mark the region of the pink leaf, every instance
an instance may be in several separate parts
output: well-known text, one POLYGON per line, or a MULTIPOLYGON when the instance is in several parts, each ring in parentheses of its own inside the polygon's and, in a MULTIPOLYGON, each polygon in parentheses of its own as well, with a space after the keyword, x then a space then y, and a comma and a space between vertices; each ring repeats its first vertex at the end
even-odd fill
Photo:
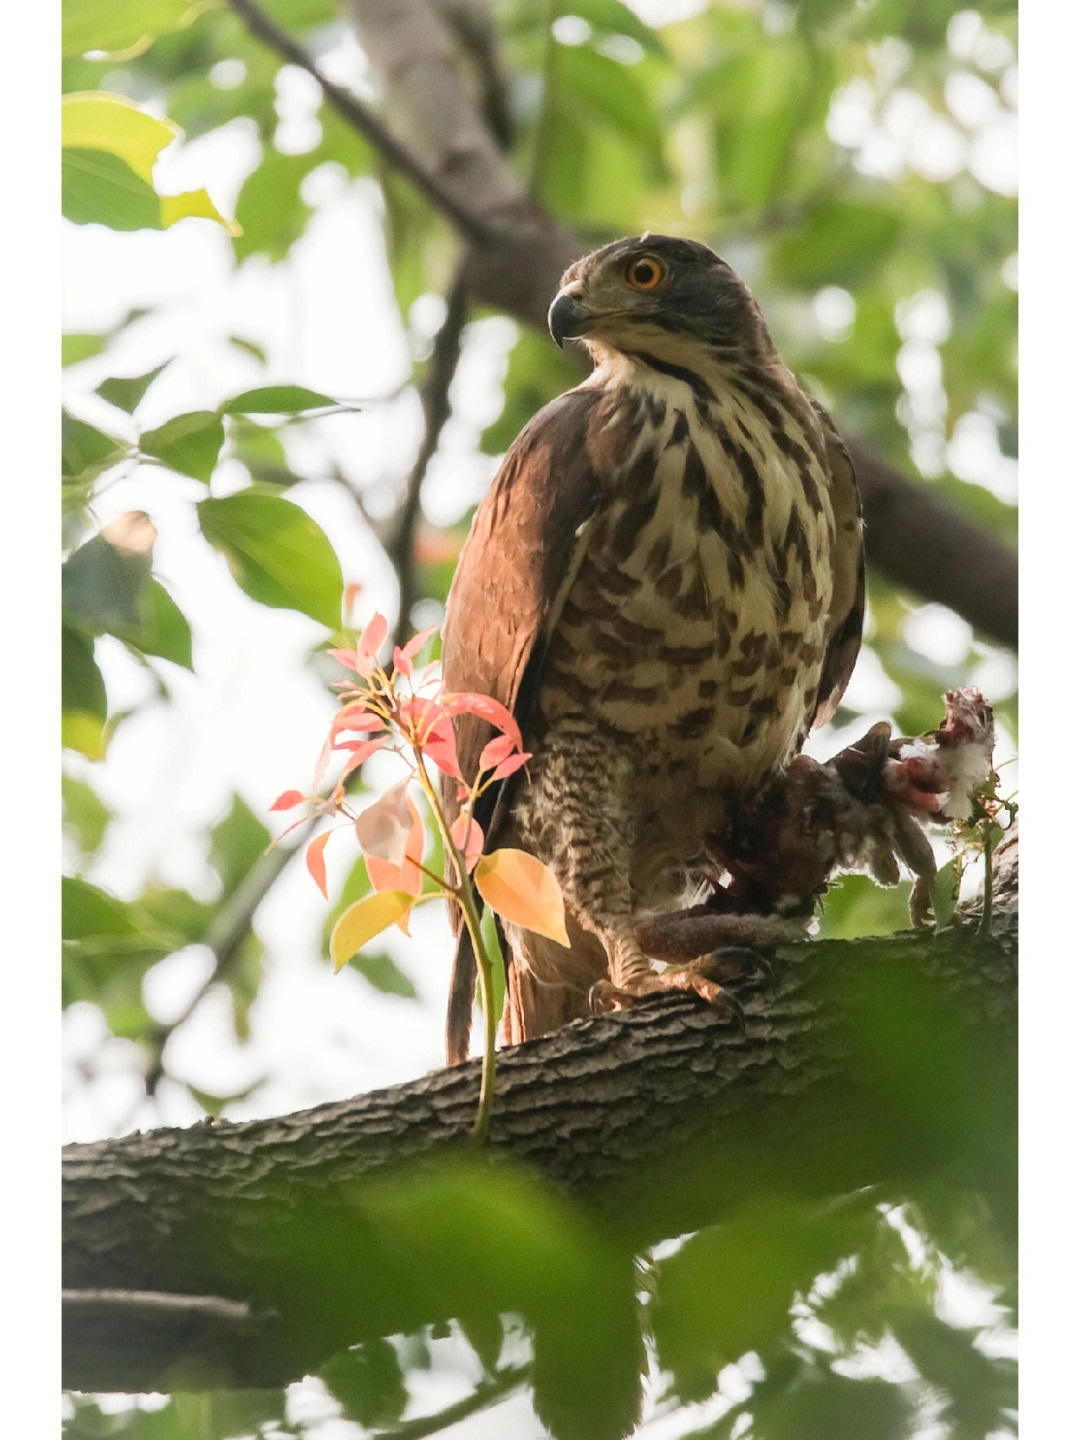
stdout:
POLYGON ((519 749, 522 745, 522 737, 517 723, 506 707, 492 697, 471 692, 462 692, 444 696, 441 703, 446 714, 454 715, 464 712, 476 714, 513 739, 519 749))
POLYGON ((502 779, 515 772, 526 764, 532 757, 532 752, 521 752, 511 755, 494 768, 492 775, 494 779, 502 779))
POLYGON ((307 868, 321 891, 324 897, 328 899, 324 853, 330 832, 326 831, 311 841, 307 848, 306 857, 307 868))
POLYGON ((374 657, 385 639, 388 631, 388 622, 382 614, 376 613, 365 628, 358 643, 357 650, 358 655, 369 659, 374 657))
POLYGON ((453 727, 450 718, 435 700, 414 695, 403 698, 398 713, 400 722, 408 735, 442 772, 456 778, 460 776, 453 727))
POLYGON ((382 717, 369 711, 363 702, 347 705, 336 714, 331 726, 330 735, 333 740, 341 731, 350 731, 364 733, 383 728, 386 722, 382 717))
POLYGON ((481 855, 472 874, 478 890, 488 905, 505 919, 568 947, 563 897, 554 873, 534 856, 517 849, 500 849, 488 855, 481 855))
POLYGON ((288 790, 281 793, 269 808, 271 812, 287 810, 303 802, 306 797, 300 792, 296 790, 288 790))
POLYGON ((352 670, 357 670, 357 655, 355 650, 339 648, 332 648, 327 651, 328 655, 346 667, 352 670))
POLYGON ((478 771, 482 772, 493 769, 514 752, 516 748, 513 738, 508 735, 499 735, 485 745, 480 755, 478 763, 478 771))
POLYGON ((416 656, 437 628, 433 626, 426 629, 413 636, 400 650, 395 649, 395 666, 402 674, 410 674, 416 656), (399 657, 405 664, 399 663, 399 657))
POLYGON ((341 781, 359 768, 367 758, 385 744, 385 737, 376 737, 375 739, 362 742, 346 742, 335 747, 339 749, 346 749, 352 752, 341 774, 341 781))
POLYGON ((462 853, 467 871, 471 873, 482 853, 484 842, 484 833, 478 822, 466 811, 462 811, 452 825, 450 832, 451 839, 462 853))
POLYGON ((332 735, 325 741, 316 764, 313 779, 313 789, 317 790, 324 774, 332 754, 332 735))

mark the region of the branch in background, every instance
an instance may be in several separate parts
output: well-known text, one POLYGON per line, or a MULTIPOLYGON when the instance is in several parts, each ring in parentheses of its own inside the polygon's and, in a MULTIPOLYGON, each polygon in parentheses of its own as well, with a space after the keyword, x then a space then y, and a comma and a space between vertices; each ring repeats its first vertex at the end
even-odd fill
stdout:
POLYGON ((297 840, 288 846, 276 846, 264 852, 217 912, 202 941, 213 954, 213 967, 179 1016, 169 1023, 157 1026, 147 1037, 149 1056, 144 1082, 146 1095, 153 1096, 165 1075, 164 1053, 171 1036, 188 1021, 213 987, 224 980, 242 953, 243 943, 251 929, 255 912, 294 856, 302 850, 314 827, 313 821, 299 831, 297 840))
POLYGON ((288 61, 302 69, 316 80, 328 101, 349 124, 361 134, 388 163, 411 180, 439 210, 446 214, 466 236, 475 241, 489 240, 494 236, 495 226, 463 205, 454 191, 433 173, 405 146, 401 144, 378 118, 362 102, 324 75, 304 49, 276 24, 254 0, 228 0, 229 5, 243 21, 251 33, 288 61))
MULTIPOLYGON (((503 310, 526 323, 541 328, 563 269, 589 247, 528 197, 526 189, 479 116, 475 101, 459 80, 453 34, 431 5, 416 0, 341 0, 386 88, 386 107, 424 165, 444 179, 459 208, 504 225, 470 244, 463 275, 473 301, 503 310)), ((892 580, 953 608, 987 637, 1014 647, 1018 641, 1016 552, 937 500, 929 487, 911 481, 889 461, 857 438, 846 436, 864 494, 868 558, 892 580)))
POLYGON ((394 643, 403 645, 411 632, 410 615, 418 594, 414 549, 416 527, 420 518, 420 491, 429 464, 437 448, 442 430, 450 415, 449 392, 461 353, 461 338, 468 315, 468 299, 460 273, 448 293, 446 315, 434 339, 430 365, 421 392, 425 421, 424 434, 399 512, 384 545, 399 580, 399 607, 394 643))

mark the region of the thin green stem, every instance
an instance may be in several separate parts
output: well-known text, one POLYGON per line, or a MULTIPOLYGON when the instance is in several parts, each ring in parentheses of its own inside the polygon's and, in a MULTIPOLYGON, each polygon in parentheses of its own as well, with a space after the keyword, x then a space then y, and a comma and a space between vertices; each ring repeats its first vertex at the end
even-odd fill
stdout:
POLYGON ((989 938, 992 932, 993 914, 993 879, 994 825, 987 825, 984 837, 983 909, 978 928, 977 935, 979 939, 989 938))
POLYGON ((493 963, 484 946, 479 912, 476 904, 475 891, 468 874, 463 854, 453 840, 437 794, 428 772, 419 746, 414 743, 417 779, 424 791, 440 832, 446 853, 450 856, 457 879, 457 886, 449 887, 461 908, 463 919, 472 943, 480 981, 482 1012, 484 1024, 484 1041, 479 1104, 471 1135, 477 1143, 484 1144, 488 1135, 493 1106, 496 1063, 495 1041, 496 1021, 494 1010, 493 963))

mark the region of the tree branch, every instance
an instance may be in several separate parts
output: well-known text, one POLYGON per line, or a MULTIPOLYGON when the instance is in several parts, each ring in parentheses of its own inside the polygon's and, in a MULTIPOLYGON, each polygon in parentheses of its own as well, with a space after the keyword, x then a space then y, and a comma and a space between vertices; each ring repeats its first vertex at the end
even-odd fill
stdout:
POLYGON ((460 274, 448 293, 446 316, 435 337, 429 369, 421 391, 425 422, 425 430, 398 515, 384 546, 399 580, 399 609, 395 635, 395 644, 403 645, 409 636, 411 610, 418 596, 414 550, 415 533, 420 514, 420 491, 430 462, 436 451, 443 428, 450 415, 450 389, 460 356, 462 335, 468 316, 468 300, 460 274))
MULTIPOLYGON (((502 1054, 490 1149, 480 1154, 466 1140, 476 1107, 479 1061, 444 1070, 392 1089, 270 1120, 203 1124, 66 1147, 64 1170, 64 1282, 71 1290, 211 1297, 249 1307, 233 1326, 218 1306, 211 1323, 132 1325, 127 1309, 76 1303, 65 1311, 65 1384, 82 1389, 169 1389, 181 1372, 186 1386, 279 1384, 315 1368, 341 1347, 469 1312, 478 1279, 458 1255, 436 1283, 395 1218, 408 1209, 416 1184, 446 1162, 470 1166, 467 1196, 512 1158, 579 1199, 583 1220, 636 1252, 659 1239, 713 1222, 759 1193, 829 1196, 865 1190, 894 1194, 975 1154, 989 1170, 988 1190, 1008 1188, 1014 1165, 1010 1116, 1015 1094, 1016 944, 1007 926, 997 939, 978 944, 970 928, 935 936, 912 933, 864 942, 808 942, 785 950, 768 982, 759 977, 739 992, 746 1015, 745 1032, 690 999, 661 996, 623 1015, 582 1022, 502 1054)), ((483 1275, 484 1295, 495 1311, 520 1308, 513 1275, 483 1275)))
MULTIPOLYGON (((590 247, 534 202, 478 113, 474 99, 460 82, 453 34, 433 7, 418 0, 341 0, 386 88, 386 108, 409 138, 412 151, 454 196, 456 206, 497 226, 480 238, 463 230, 470 243, 462 275, 473 301, 500 309, 540 329, 564 268, 590 247)), ((854 459, 865 506, 867 551, 870 561, 892 580, 951 607, 991 639, 1016 647, 1018 631, 1016 552, 940 502, 928 487, 914 483, 889 461, 854 436, 844 434, 854 459)))
POLYGON ((453 190, 434 174, 405 146, 398 141, 377 116, 355 97, 324 75, 303 47, 294 40, 253 0, 228 0, 229 5, 253 34, 286 60, 302 69, 316 80, 329 103, 392 166, 411 180, 439 210, 446 214, 465 235, 476 242, 493 238, 496 228, 492 223, 463 205, 453 190))

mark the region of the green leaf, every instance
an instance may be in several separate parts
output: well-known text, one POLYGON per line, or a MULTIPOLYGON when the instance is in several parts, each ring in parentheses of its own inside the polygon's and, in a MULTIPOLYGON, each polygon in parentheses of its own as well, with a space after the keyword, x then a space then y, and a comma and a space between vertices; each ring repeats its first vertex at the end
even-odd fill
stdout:
POLYGON ((64 215, 75 223, 102 223, 114 229, 164 228, 187 216, 213 219, 231 233, 238 233, 235 224, 221 215, 204 189, 163 196, 153 187, 152 172, 158 153, 180 135, 179 127, 144 112, 124 98, 98 91, 64 96, 62 104, 62 207, 64 215))
POLYGON ((145 654, 158 656, 190 670, 192 666, 192 637, 189 622, 162 584, 151 576, 144 585, 140 598, 139 625, 133 634, 119 636, 145 654))
POLYGON ((234 795, 229 812, 210 831, 210 861, 220 876, 224 897, 231 895, 262 856, 271 840, 270 831, 239 796, 234 795))
POLYGON ((351 1348, 336 1355, 320 1370, 320 1377, 343 1409, 347 1419, 357 1422, 366 1429, 395 1425, 402 1417, 408 1396, 397 1355, 392 1345, 385 1339, 378 1339, 351 1348))
POLYGON ((253 486, 232 496, 201 501, 197 507, 200 525, 206 538, 226 555, 238 583, 249 596, 265 606, 300 610, 332 629, 340 624, 343 581, 339 562, 323 531, 298 505, 253 486))
POLYGON ((648 147, 659 160, 663 136, 656 110, 633 66, 624 65, 586 46, 560 46, 556 62, 557 84, 565 86, 576 104, 584 110, 592 122, 603 120, 641 146, 648 147))
POLYGON ((87 783, 65 773, 61 780, 63 809, 63 821, 65 828, 85 855, 92 855, 99 847, 112 813, 87 783))
POLYGON ((147 373, 133 377, 109 377, 98 387, 96 393, 108 402, 129 414, 133 412, 151 384, 162 372, 168 362, 165 362, 147 373))
POLYGON ((62 410, 61 449, 62 475, 67 478, 76 479, 93 475, 98 473, 121 458, 126 448, 123 442, 91 425, 72 416, 67 410, 62 410))
POLYGON ((645 50, 655 54, 663 55, 667 53, 659 35, 619 0, 572 0, 564 6, 565 12, 582 17, 598 32, 627 36, 637 41, 645 50))
POLYGON ((835 284, 849 288, 867 281, 896 244, 903 226, 902 217, 890 208, 867 201, 843 198, 819 205, 804 225, 792 227, 772 248, 772 266, 780 279, 806 287, 835 284))
POLYGON ((159 427, 140 435, 139 448, 141 452, 159 460, 170 468, 201 481, 208 482, 213 474, 224 440, 224 426, 220 415, 213 411, 196 411, 179 415, 159 427))
POLYGON ((161 33, 179 28, 189 23, 207 4, 195 4, 190 0, 140 0, 135 6, 117 5, 114 0, 65 0, 62 10, 62 53, 65 57, 81 55, 89 51, 115 52, 132 50, 161 33))
POLYGON ((61 347, 61 364, 65 367, 95 356, 105 348, 111 338, 111 334, 77 333, 69 333, 62 336, 61 347))
POLYGON ((140 621, 140 598, 149 570, 149 557, 123 550, 111 544, 102 535, 97 535, 75 550, 62 567, 61 578, 62 605, 66 619, 93 634, 136 630, 140 621))
POLYGON ((61 736, 64 747, 74 749, 94 760, 101 759, 105 752, 105 723, 107 715, 107 702, 104 682, 93 658, 92 642, 70 626, 63 625, 61 638, 62 704, 61 736))
POLYGON ((418 993, 413 983, 388 955, 382 954, 365 955, 362 951, 353 955, 350 962, 377 991, 411 1000, 418 998, 418 993))
POLYGON ((129 913, 127 904, 81 878, 64 876, 61 885, 61 929, 63 937, 68 940, 80 940, 95 937, 121 938, 137 935, 138 927, 129 913))
POLYGON ((333 408, 339 403, 327 395, 294 385, 278 385, 262 387, 246 391, 232 398, 219 407, 219 413, 233 415, 270 414, 291 414, 313 409, 333 408))
POLYGON ((957 855, 937 870, 933 883, 931 893, 931 901, 935 922, 935 928, 939 930, 947 926, 952 919, 958 899, 963 867, 957 855))

